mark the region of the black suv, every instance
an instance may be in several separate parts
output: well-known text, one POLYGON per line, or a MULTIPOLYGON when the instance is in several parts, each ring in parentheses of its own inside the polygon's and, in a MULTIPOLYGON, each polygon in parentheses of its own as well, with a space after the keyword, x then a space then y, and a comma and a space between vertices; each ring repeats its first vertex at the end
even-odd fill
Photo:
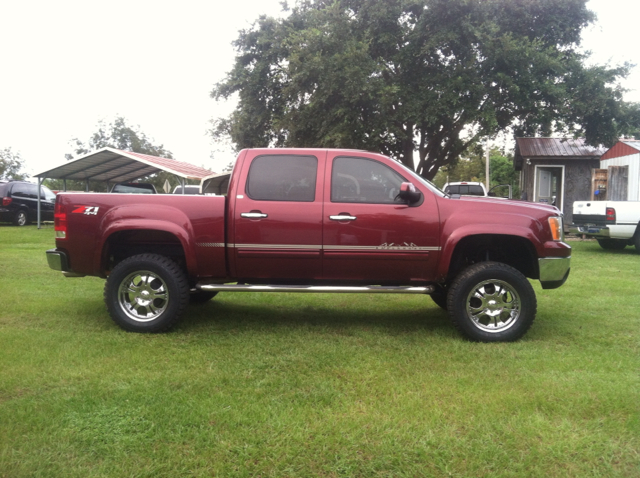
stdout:
MULTIPOLYGON (((37 185, 35 184, 23 181, 0 181, 0 196, 1 200, 0 209, 0 221, 7 222, 12 222, 18 226, 23 226, 32 221, 37 221, 37 185)), ((46 221, 53 221, 55 201, 55 194, 45 186, 41 186, 41 220, 46 221)))

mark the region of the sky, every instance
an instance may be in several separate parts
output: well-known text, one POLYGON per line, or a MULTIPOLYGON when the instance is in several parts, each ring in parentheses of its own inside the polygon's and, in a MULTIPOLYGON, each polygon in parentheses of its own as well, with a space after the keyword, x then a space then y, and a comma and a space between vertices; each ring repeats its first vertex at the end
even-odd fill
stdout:
MULTIPOLYGON (((213 86, 224 78, 233 65, 235 54, 232 43, 241 29, 248 28, 262 14, 281 16, 280 0, 183 0, 179 1, 157 0, 0 0, 0 149, 9 148, 23 158, 26 173, 35 175, 65 162, 64 154, 73 152, 70 142, 74 137, 87 142, 101 120, 109 122, 119 116, 173 153, 174 158, 219 172, 236 157, 228 146, 215 144, 207 134, 212 118, 226 116, 233 110, 234 102, 218 103, 209 97, 213 86)), ((636 40, 640 0, 589 0, 588 7, 598 15, 598 21, 583 33, 583 47, 592 52, 591 62, 616 64, 628 61, 639 64, 623 85, 631 90, 624 98, 629 101, 640 101, 640 49, 636 40)))

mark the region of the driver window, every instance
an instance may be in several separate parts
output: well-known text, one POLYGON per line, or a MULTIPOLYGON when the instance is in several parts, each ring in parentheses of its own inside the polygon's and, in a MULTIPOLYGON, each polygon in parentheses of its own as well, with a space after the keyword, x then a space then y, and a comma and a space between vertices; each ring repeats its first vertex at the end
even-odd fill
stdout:
POLYGON ((401 184, 407 180, 387 166, 375 160, 365 158, 347 157, 336 157, 333 162, 331 185, 331 202, 390 204, 401 203, 401 199, 397 199, 401 184))

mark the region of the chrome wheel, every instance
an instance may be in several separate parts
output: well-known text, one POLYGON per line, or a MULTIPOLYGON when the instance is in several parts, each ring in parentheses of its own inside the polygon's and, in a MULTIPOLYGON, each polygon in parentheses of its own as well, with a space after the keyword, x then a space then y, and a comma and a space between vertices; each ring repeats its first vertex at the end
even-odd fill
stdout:
POLYGON ((515 289, 505 282, 500 280, 486 280, 477 284, 468 295, 466 303, 467 314, 475 326, 486 332, 493 333, 501 332, 508 329, 515 324, 519 317, 520 313, 521 305, 519 296, 515 289))
POLYGON ((535 293, 528 279, 520 272, 507 264, 495 262, 481 262, 469 266, 456 277, 449 288, 447 298, 448 311, 454 325, 464 335, 471 340, 486 342, 504 342, 517 340, 525 334, 535 319, 537 304, 535 293))
POLYGON ((17 226, 24 226, 27 224, 28 220, 26 212, 22 211, 18 211, 16 214, 14 222, 17 226))
POLYGON ((137 322, 146 322, 154 320, 164 313, 169 303, 169 294, 167 285, 160 276, 150 271, 138 271, 126 276, 119 286, 118 301, 121 308, 128 317, 137 322))

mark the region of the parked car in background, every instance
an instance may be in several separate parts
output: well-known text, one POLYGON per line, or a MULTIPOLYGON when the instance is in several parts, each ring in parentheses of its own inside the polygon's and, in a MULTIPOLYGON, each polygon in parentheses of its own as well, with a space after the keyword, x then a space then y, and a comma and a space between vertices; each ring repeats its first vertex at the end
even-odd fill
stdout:
MULTIPOLYGON (((184 190, 184 194, 192 195, 199 194, 200 194, 200 186, 198 185, 185 185, 184 190)), ((183 194, 183 190, 182 186, 176 186, 176 187, 173 192, 173 194, 183 194)))
POLYGON ((488 196, 487 191, 483 183, 479 182, 451 182, 444 185, 443 190, 446 193, 450 195, 458 194, 464 196, 488 196))
POLYGON ((458 194, 462 196, 471 196, 492 197, 510 199, 512 198, 512 187, 508 184, 502 184, 494 186, 487 192, 485 185, 480 182, 451 182, 445 184, 443 188, 444 192, 450 195, 458 194))
POLYGON ((110 192, 113 193, 125 193, 148 194, 158 194, 153 184, 147 183, 142 183, 132 182, 130 183, 118 183, 114 185, 110 192))
POLYGON ((640 253, 640 201, 574 201, 573 206, 573 223, 570 227, 570 232, 588 237, 595 238, 603 249, 621 250, 628 246, 635 245, 636 250, 640 253))
MULTIPOLYGON (((2 200, 0 207, 0 221, 5 222, 12 222, 18 226, 23 226, 28 224, 33 221, 37 221, 37 208, 38 200, 36 184, 24 181, 2 181, 0 184, 0 196, 2 200)), ((55 202, 55 194, 45 186, 41 186, 40 194, 41 200, 41 218, 45 221, 53 221, 54 208, 55 202)))

